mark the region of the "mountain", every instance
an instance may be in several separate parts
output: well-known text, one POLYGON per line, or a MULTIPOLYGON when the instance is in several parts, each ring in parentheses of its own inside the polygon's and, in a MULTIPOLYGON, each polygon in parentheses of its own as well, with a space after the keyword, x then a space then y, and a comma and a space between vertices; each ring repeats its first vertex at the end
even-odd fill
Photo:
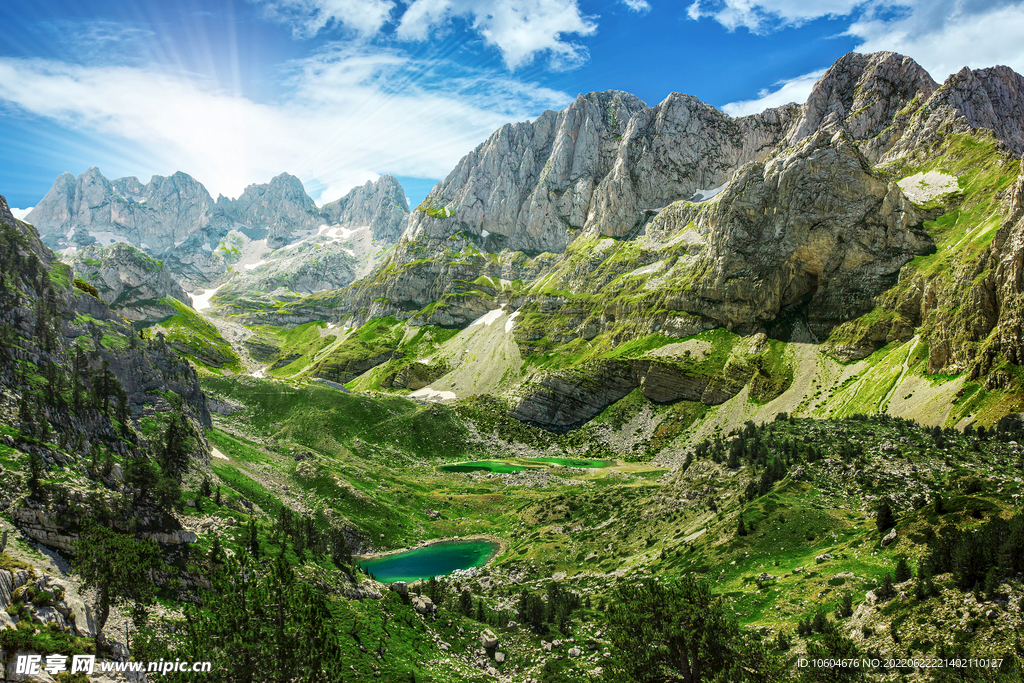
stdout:
POLYGON ((190 298, 163 263, 126 243, 120 242, 107 247, 88 246, 81 249, 67 250, 63 258, 73 269, 76 276, 97 289, 99 297, 113 310, 134 322, 145 323, 157 322, 175 314, 175 308, 163 300, 168 297, 184 303, 190 303, 190 298))
POLYGON ((396 178, 386 174, 377 180, 355 188, 339 200, 325 205, 321 211, 329 224, 352 228, 360 226, 370 226, 372 239, 389 244, 396 242, 404 229, 409 212, 404 190, 396 178))
MULTIPOLYGON (((146 185, 133 177, 108 180, 94 167, 77 177, 63 173, 25 220, 38 228, 45 244, 56 249, 106 246, 123 241, 161 260, 172 274, 189 288, 207 285, 225 277, 238 262, 239 243, 251 244, 251 263, 299 240, 315 239, 323 226, 351 230, 367 228, 378 247, 351 251, 358 262, 352 264, 351 273, 360 272, 377 251, 395 242, 408 211, 404 192, 397 180, 388 175, 358 188, 320 210, 308 196, 298 178, 284 173, 261 185, 250 185, 236 200, 220 196, 215 203, 201 183, 181 171, 169 177, 155 176, 146 185)), ((317 287, 340 287, 351 282, 352 276, 312 278, 296 272, 307 263, 303 261, 279 269, 284 277, 292 273, 305 284, 295 289, 303 294, 318 291, 317 287)))
POLYGON ((275 177, 267 184, 248 186, 238 198, 232 200, 222 196, 218 197, 217 204, 232 221, 249 227, 249 236, 254 239, 265 239, 269 248, 276 249, 290 243, 294 233, 314 231, 323 223, 321 213, 306 193, 300 180, 294 176, 284 173, 275 177))
POLYGON ((249 312, 250 319, 284 326, 326 320, 348 331, 312 362, 294 361, 301 373, 371 388, 404 389, 407 377, 429 377, 429 388, 461 397, 493 392, 509 402, 509 414, 554 429, 576 428, 638 387, 653 401, 689 400, 760 414, 762 404, 842 415, 865 402, 868 383, 820 375, 834 362, 859 363, 857 373, 880 372, 887 348, 909 366, 890 380, 900 387, 867 403, 919 419, 946 420, 997 419, 1018 394, 1013 368, 1020 339, 1015 259, 1020 226, 1013 199, 1020 173, 1023 78, 1005 67, 960 71, 939 85, 914 60, 894 53, 850 54, 839 59, 816 83, 807 101, 736 120, 689 96, 674 94, 654 108, 621 91, 582 95, 563 112, 546 112, 534 121, 504 126, 464 158, 410 215, 405 232, 376 269, 347 286, 249 312), (657 347, 717 331, 770 341, 735 345, 739 356, 702 364, 675 356, 651 357, 657 347), (463 330, 450 343, 408 346, 421 329, 463 330), (804 395, 803 374, 828 389, 825 399, 804 395), (973 408, 954 396, 975 386, 1000 394, 977 394, 973 408), (919 373, 954 378, 914 391, 919 373))

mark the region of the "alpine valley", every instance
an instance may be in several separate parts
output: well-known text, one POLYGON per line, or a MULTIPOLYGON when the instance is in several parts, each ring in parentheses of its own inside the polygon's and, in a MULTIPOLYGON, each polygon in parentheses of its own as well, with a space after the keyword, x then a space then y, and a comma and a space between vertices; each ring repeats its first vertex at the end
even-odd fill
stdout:
MULTIPOLYGON (((19 655, 97 653, 103 661, 212 661, 211 672, 168 674, 182 681, 872 681, 1021 680, 1024 673, 1024 319, 1024 77, 1006 67, 960 70, 940 85, 910 57, 847 53, 820 77, 807 100, 735 119, 692 96, 673 93, 655 107, 619 90, 582 94, 564 110, 498 128, 411 209, 398 179, 384 175, 319 208, 289 173, 216 201, 192 176, 106 179, 98 168, 60 178, 22 221, 0 200, 0 459, 0 658, 9 680, 87 680, 15 671, 19 655), (443 577, 404 567, 384 582, 384 566, 410 548, 439 562, 465 546, 469 560, 443 577)), ((99 670, 89 681, 142 680, 138 674, 99 670)))

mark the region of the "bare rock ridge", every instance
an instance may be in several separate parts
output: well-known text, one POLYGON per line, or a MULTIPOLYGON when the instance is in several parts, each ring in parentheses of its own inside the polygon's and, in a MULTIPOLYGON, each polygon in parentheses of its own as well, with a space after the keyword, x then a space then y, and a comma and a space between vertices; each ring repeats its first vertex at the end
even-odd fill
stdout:
POLYGON ((793 106, 735 120, 690 96, 674 93, 653 109, 629 93, 610 91, 579 96, 564 112, 546 111, 534 121, 505 125, 459 163, 412 214, 405 237, 444 237, 464 230, 480 237, 487 251, 561 252, 584 229, 611 236, 625 236, 653 212, 672 202, 721 185, 740 164, 762 158, 779 141, 798 110, 793 106))
POLYGON ((134 322, 157 322, 175 314, 174 307, 161 302, 168 296, 188 305, 191 299, 163 263, 126 243, 116 243, 108 247, 89 246, 69 253, 63 258, 74 269, 76 276, 96 288, 101 299, 114 310, 134 322))
POLYGON ((285 172, 273 178, 268 184, 249 185, 237 199, 232 200, 222 196, 218 197, 217 205, 233 222, 249 227, 251 238, 260 239, 265 238, 269 248, 279 248, 289 243, 295 232, 315 230, 323 222, 321 214, 313 201, 306 193, 300 179, 285 172))
POLYGON ((250 185, 236 200, 220 197, 215 203, 201 183, 181 171, 169 177, 155 176, 146 185, 133 177, 107 180, 95 166, 76 178, 67 172, 57 178, 50 190, 25 219, 37 227, 45 243, 52 248, 105 246, 122 241, 166 261, 168 268, 180 278, 193 283, 209 282, 225 272, 229 264, 216 248, 232 229, 254 240, 266 239, 268 248, 277 249, 291 242, 296 237, 315 232, 324 224, 353 228, 369 226, 375 238, 393 243, 408 212, 404 191, 396 179, 386 175, 353 191, 321 211, 307 194, 298 178, 284 173, 264 185, 250 185))
POLYGON ((375 182, 368 182, 362 186, 354 188, 342 198, 324 206, 322 212, 329 224, 347 226, 370 225, 373 239, 393 243, 398 239, 405 227, 409 212, 403 187, 393 176, 385 175, 375 182))

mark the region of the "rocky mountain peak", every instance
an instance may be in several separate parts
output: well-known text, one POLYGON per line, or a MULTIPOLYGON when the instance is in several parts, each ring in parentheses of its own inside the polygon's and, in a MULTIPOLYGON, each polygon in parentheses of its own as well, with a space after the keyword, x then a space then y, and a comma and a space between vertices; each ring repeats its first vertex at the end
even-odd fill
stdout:
POLYGON ((672 202, 721 185, 740 164, 760 158, 781 139, 792 119, 792 107, 737 121, 692 97, 674 93, 656 107, 649 107, 637 97, 617 91, 583 94, 562 112, 545 112, 534 121, 505 125, 461 161, 413 213, 406 234, 408 238, 444 238, 461 230, 478 236, 489 251, 559 252, 586 230, 610 236, 623 236, 642 226, 652 213, 672 202))
POLYGON ((279 248, 289 243, 296 232, 316 229, 322 222, 320 214, 313 200, 307 195, 299 178, 283 172, 266 184, 250 184, 236 200, 218 200, 218 205, 233 219, 258 231, 265 231, 268 247, 279 248))
POLYGON ((867 142, 863 149, 870 158, 877 158, 891 147, 903 132, 911 114, 930 97, 939 86, 924 69, 911 58, 890 51, 868 54, 848 53, 835 62, 816 83, 787 139, 788 144, 796 143, 830 122, 841 125, 854 140, 867 142))
POLYGON ((394 176, 384 175, 374 181, 368 181, 362 186, 354 188, 342 198, 323 206, 322 213, 327 223, 350 227, 369 226, 374 240, 395 242, 404 230, 409 211, 404 189, 394 176))
POLYGON ((113 310, 130 320, 140 322, 158 322, 175 314, 173 306, 162 302, 167 296, 187 304, 191 303, 189 297, 163 263, 127 243, 117 243, 108 247, 89 246, 79 250, 68 250, 63 260, 72 266, 76 276, 96 288, 101 299, 113 310))

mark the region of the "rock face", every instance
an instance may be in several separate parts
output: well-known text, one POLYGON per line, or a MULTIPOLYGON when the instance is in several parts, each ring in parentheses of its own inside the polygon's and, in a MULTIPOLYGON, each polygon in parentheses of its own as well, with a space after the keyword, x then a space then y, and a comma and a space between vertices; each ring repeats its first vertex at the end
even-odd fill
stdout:
POLYGON ((210 228, 217 232, 226 232, 230 224, 203 186, 190 176, 179 172, 169 177, 155 176, 145 186, 132 176, 111 181, 103 176, 98 168, 93 167, 76 178, 69 173, 61 174, 47 194, 26 217, 26 222, 36 225, 45 243, 53 248, 70 246, 107 245, 117 241, 124 241, 156 254, 164 253, 179 245, 197 231, 210 228))
POLYGON ((268 247, 276 249, 290 243, 295 233, 306 231, 315 231, 323 222, 320 212, 311 198, 307 195, 299 178, 283 172, 266 184, 248 186, 237 199, 232 200, 222 196, 217 198, 217 206, 233 221, 249 227, 251 232, 250 237, 257 239, 266 238, 268 247))
MULTIPOLYGON (((0 198, 0 232, 3 236, 3 271, 9 285, 22 293, 16 298, 0 297, 0 321, 19 342, 0 345, 0 383, 7 396, 20 393, 19 379, 7 366, 16 359, 30 362, 37 367, 53 366, 60 372, 70 372, 74 365, 74 357, 79 357, 83 379, 90 385, 108 368, 125 394, 125 407, 136 417, 170 411, 172 407, 165 395, 172 391, 182 398, 185 417, 194 421, 198 429, 212 425, 195 370, 158 340, 140 340, 131 327, 102 301, 71 285, 71 268, 60 262, 42 242, 32 226, 14 219, 4 199, 0 198), (84 349, 80 357, 75 350, 76 346, 84 349), (44 272, 42 279, 32 276, 44 272)), ((51 430, 69 433, 69 439, 83 433, 89 439, 111 440, 111 447, 123 453, 130 449, 126 442, 117 438, 111 414, 100 414, 94 409, 49 411, 48 416, 51 430)), ((196 457, 207 457, 205 440, 200 440, 196 457)), ((115 397, 107 401, 108 405, 118 405, 115 397)))
POLYGON ((51 189, 25 219, 36 226, 46 244, 53 248, 104 246, 123 241, 161 259, 178 279, 198 287, 222 277, 233 263, 231 248, 223 242, 233 231, 274 251, 298 239, 315 235, 323 225, 349 231, 364 228, 368 233, 366 241, 378 243, 373 250, 333 248, 333 262, 312 258, 297 260, 294 253, 277 270, 303 284, 293 291, 305 293, 347 285, 356 274, 375 265, 370 256, 393 243, 404 226, 408 211, 404 191, 396 179, 388 175, 353 190, 347 196, 319 210, 305 191, 299 179, 284 172, 266 184, 251 185, 235 200, 220 196, 215 203, 201 184, 183 172, 168 177, 154 176, 147 185, 132 177, 108 181, 95 166, 76 178, 67 172, 56 179, 51 189), (321 267, 313 274, 303 267, 311 263, 321 267), (341 264, 345 254, 359 262, 341 264), (341 266, 341 275, 331 274, 341 266))
POLYGON ((708 229, 707 247, 688 273, 693 288, 668 306, 712 319, 716 324, 741 331, 752 331, 799 307, 805 308, 810 331, 823 341, 834 326, 874 309, 873 297, 894 285, 900 268, 915 256, 935 250, 933 243, 921 227, 921 219, 896 184, 877 176, 855 144, 842 132, 826 127, 803 141, 794 149, 763 164, 750 164, 739 171, 714 204, 693 217, 699 227, 708 229))
POLYGON ((337 225, 351 228, 369 225, 373 239, 390 244, 396 242, 404 229, 409 213, 406 197, 403 188, 395 177, 383 174, 377 181, 367 183, 352 190, 340 199, 325 205, 322 210, 322 214, 329 225, 337 225))
POLYGON ((149 323, 157 322, 175 314, 174 308, 160 302, 167 296, 190 305, 190 298, 162 262, 125 243, 117 243, 108 247, 91 246, 76 250, 68 250, 63 258, 74 270, 75 276, 92 285, 98 290, 100 298, 113 310, 132 321, 149 323))
POLYGON ((487 251, 561 252, 582 230, 591 229, 605 235, 618 236, 629 234, 648 217, 647 212, 722 184, 737 166, 763 157, 781 138, 797 111, 793 106, 735 120, 692 97, 674 93, 653 109, 628 93, 609 91, 580 96, 564 112, 545 111, 536 121, 505 125, 469 155, 438 185, 412 215, 405 237, 412 240, 424 237, 445 237, 463 230, 480 237, 487 251))

